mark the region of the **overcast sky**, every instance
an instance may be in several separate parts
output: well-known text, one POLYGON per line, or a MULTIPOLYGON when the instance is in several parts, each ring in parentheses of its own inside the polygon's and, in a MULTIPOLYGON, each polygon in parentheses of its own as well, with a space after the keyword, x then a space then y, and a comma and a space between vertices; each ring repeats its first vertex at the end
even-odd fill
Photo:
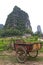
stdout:
POLYGON ((22 9, 23 10, 27 12, 29 16, 30 22, 31 22, 32 30, 35 32, 37 29, 37 25, 40 25, 43 33, 43 0, 0 0, 0 24, 5 24, 8 14, 11 13, 15 5, 16 5, 22 9))

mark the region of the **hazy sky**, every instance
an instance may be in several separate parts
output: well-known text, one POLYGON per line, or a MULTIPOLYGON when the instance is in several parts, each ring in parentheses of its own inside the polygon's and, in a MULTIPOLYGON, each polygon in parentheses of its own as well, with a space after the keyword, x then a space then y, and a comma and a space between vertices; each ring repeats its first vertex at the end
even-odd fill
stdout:
POLYGON ((43 32, 43 0, 0 0, 0 24, 5 24, 8 14, 12 11, 15 5, 16 5, 22 9, 23 10, 27 12, 29 16, 30 22, 31 22, 32 30, 35 32, 37 29, 37 25, 41 25, 42 30, 43 32))

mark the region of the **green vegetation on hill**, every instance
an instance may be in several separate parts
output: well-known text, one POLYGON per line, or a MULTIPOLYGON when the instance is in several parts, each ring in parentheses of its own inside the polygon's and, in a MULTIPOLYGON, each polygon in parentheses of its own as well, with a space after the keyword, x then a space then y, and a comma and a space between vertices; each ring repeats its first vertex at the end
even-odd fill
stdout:
POLYGON ((20 35, 18 36, 23 35, 26 33, 31 34, 32 34, 32 29, 29 18, 28 14, 24 11, 19 8, 20 7, 15 6, 13 9, 13 10, 8 16, 5 24, 3 29, 1 30, 0 31, 0 37, 6 37, 11 36, 15 36, 20 35))
POLYGON ((21 31, 21 30, 25 30, 27 27, 27 29, 31 29, 32 31, 31 26, 28 14, 24 11, 19 8, 20 7, 15 6, 13 9, 13 10, 8 16, 5 24, 5 28, 12 28, 17 29, 21 31))

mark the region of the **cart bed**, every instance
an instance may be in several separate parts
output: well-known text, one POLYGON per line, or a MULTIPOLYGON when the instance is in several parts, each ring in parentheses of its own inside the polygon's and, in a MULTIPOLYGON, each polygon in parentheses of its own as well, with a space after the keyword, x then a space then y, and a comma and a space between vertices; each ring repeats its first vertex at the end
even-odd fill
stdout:
POLYGON ((16 40, 15 44, 15 48, 18 48, 20 46, 25 47, 27 51, 33 50, 37 50, 41 49, 42 46, 40 42, 34 43, 30 42, 26 43, 22 40, 16 40))

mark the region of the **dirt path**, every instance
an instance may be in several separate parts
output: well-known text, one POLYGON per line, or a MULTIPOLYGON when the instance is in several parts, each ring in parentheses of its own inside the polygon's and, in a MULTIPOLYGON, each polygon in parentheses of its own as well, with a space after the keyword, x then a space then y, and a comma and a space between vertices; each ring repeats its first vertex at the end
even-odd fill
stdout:
MULTIPOLYGON (((16 52, 14 51, 4 51, 0 53, 2 55, 11 55, 15 56, 16 54, 16 52)), ((39 53, 38 55, 39 57, 43 57, 43 53, 39 53)))
MULTIPOLYGON (((8 59, 7 61, 5 58, 5 61, 3 57, 2 60, 0 57, 0 65, 43 65, 43 61, 29 61, 29 60, 24 63, 20 64, 22 63, 15 63, 17 62, 13 63, 8 59)), ((15 56, 16 55, 15 51, 10 52, 6 51, 4 51, 0 53, 1 54, 6 55, 8 55, 13 56, 11 55, 15 56)), ((43 57, 43 53, 39 53, 38 57, 43 57)), ((12 58, 11 57, 11 59, 12 59, 12 58)))
POLYGON ((4 61, 0 60, 0 65, 43 65, 43 62, 41 62, 29 61, 25 63, 12 63, 8 61, 4 61))

